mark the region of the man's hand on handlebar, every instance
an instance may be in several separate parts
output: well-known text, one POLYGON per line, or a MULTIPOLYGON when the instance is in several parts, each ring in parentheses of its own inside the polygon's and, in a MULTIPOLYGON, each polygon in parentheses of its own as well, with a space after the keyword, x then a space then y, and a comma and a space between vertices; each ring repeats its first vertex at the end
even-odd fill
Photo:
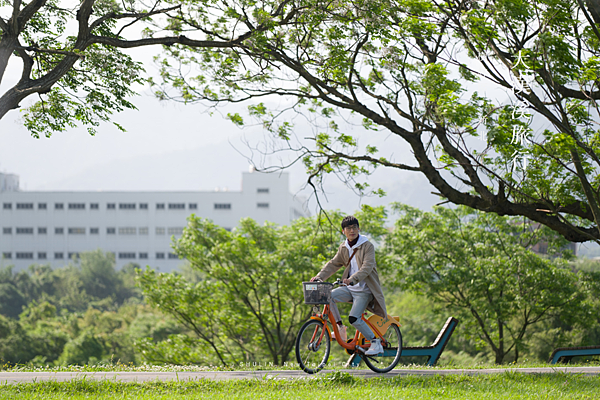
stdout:
MULTIPOLYGON (((351 286, 355 284, 349 279, 344 279, 343 281, 340 279, 339 279, 334 283, 337 284, 346 285, 346 286, 350 285, 351 286)), ((311 282, 323 282, 321 279, 315 276, 316 277, 311 278, 310 281, 311 282)))

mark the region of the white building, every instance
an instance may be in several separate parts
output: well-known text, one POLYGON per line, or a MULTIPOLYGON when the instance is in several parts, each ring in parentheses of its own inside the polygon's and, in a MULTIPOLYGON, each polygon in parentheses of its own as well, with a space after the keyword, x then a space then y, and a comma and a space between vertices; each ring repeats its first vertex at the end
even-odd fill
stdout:
POLYGON ((250 217, 262 224, 267 220, 283 226, 296 218, 307 215, 303 200, 289 193, 289 180, 287 174, 243 173, 241 191, 185 192, 47 192, 19 191, 17 175, 0 174, 0 266, 14 265, 16 269, 22 269, 33 263, 49 264, 55 267, 64 266, 70 258, 81 252, 99 249, 114 253, 118 268, 130 262, 157 267, 162 271, 171 271, 183 262, 171 252, 171 236, 179 236, 186 225, 186 218, 191 214, 206 218, 227 229, 233 229, 242 217, 250 217))
POLYGON ((15 191, 19 190, 19 179, 17 175, 11 174, 6 174, 0 173, 0 193, 1 193, 5 191, 15 191))

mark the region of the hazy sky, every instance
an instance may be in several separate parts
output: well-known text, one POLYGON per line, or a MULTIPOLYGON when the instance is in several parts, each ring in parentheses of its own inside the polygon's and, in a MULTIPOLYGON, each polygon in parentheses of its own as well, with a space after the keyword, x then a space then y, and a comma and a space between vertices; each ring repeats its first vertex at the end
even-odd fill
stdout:
MULTIPOLYGON (((115 115, 115 120, 127 129, 125 134, 109 124, 102 125, 94 138, 82 128, 72 129, 66 132, 54 134, 51 138, 33 139, 19 121, 20 111, 10 111, 0 122, 0 172, 11 172, 20 175, 21 188, 25 190, 65 190, 69 191, 92 190, 213 190, 217 187, 240 190, 241 173, 248 170, 249 162, 240 152, 249 154, 245 141, 259 141, 263 133, 258 129, 239 129, 219 115, 209 116, 200 105, 185 105, 155 100, 148 88, 141 88, 139 97, 132 99, 139 109, 115 115)), ((321 201, 326 208, 352 212, 362 203, 377 205, 398 201, 426 209, 440 200, 430 193, 433 189, 421 174, 392 170, 380 170, 368 180, 373 187, 382 187, 389 195, 383 198, 359 198, 334 176, 327 180, 326 195, 321 201)), ((412 162, 406 146, 396 139, 381 135, 375 140, 394 154, 397 161, 412 162)), ((291 191, 307 197, 312 194, 308 189, 302 189, 307 178, 302 167, 291 168, 291 191)), ((8 76, 0 87, 1 93, 19 76, 18 64, 14 63, 9 67, 8 76)), ((314 213, 317 204, 311 199, 309 209, 314 213)), ((147 69, 150 73, 155 67, 148 62, 147 69)))

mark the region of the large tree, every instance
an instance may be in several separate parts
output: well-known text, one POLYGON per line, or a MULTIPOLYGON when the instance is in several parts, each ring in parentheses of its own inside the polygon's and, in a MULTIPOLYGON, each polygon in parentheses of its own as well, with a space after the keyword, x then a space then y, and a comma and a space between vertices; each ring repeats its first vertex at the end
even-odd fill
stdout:
MULTIPOLYGON (((211 25, 202 19, 209 18, 203 11, 205 1, 191 2, 151 0, 145 1, 84 0, 79 3, 63 0, 33 0, 28 2, 20 0, 0 0, 0 83, 8 87, 0 96, 0 120, 11 110, 20 108, 27 97, 34 96, 36 101, 24 110, 23 118, 26 126, 34 137, 47 136, 82 123, 93 135, 99 123, 111 121, 112 113, 135 107, 129 99, 135 94, 136 84, 145 84, 143 65, 122 50, 155 45, 158 53, 161 45, 170 46, 177 43, 192 47, 208 47, 235 46, 250 34, 219 40, 207 39, 203 25, 211 25), (186 25, 203 36, 195 39, 173 31, 179 30, 179 20, 183 16, 193 15, 199 18, 194 26, 186 25), (5 78, 10 59, 20 59, 21 73, 15 83, 5 78)), ((124 128, 112 121, 119 129, 124 128)))
MULTIPOLYGON (((279 143, 269 151, 290 150, 307 166, 312 182, 319 184, 327 173, 337 173, 351 181, 380 167, 423 173, 443 200, 502 215, 520 215, 548 226, 574 242, 600 239, 598 132, 597 128, 600 73, 600 15, 597 0, 544 0, 533 2, 518 0, 484 1, 457 0, 241 1, 212 3, 209 9, 224 17, 204 25, 210 37, 222 39, 253 33, 237 47, 195 49, 177 45, 166 50, 162 72, 164 88, 157 90, 158 95, 188 101, 235 102, 250 100, 249 115, 272 132, 279 143), (385 148, 377 149, 365 134, 360 135, 363 146, 348 128, 354 122, 389 135, 385 148), (315 123, 314 135, 306 139, 306 129, 296 136, 294 127, 295 111, 315 123), (393 152, 409 145, 413 159, 393 159, 393 152), (277 108, 263 98, 269 95, 285 97, 277 108), (189 62, 199 66, 198 74, 189 68, 189 62)), ((362 192, 374 191, 363 177, 354 184, 362 192)), ((249 119, 232 112, 228 118, 241 126, 249 119)), ((181 30, 193 21, 181 16, 181 30)))
MULTIPOLYGON (((187 336, 174 336, 166 343, 143 342, 142 346, 154 359, 174 363, 206 363, 213 353, 224 366, 244 361, 260 361, 267 358, 276 365, 285 364, 293 348, 298 330, 310 315, 311 307, 304 304, 301 283, 313 277, 337 249, 340 239, 339 231, 323 221, 324 216, 298 219, 288 226, 260 225, 248 218, 242 219, 238 228, 229 232, 209 221, 192 215, 182 237, 174 242, 175 253, 188 260, 192 269, 198 273, 199 281, 194 284, 177 274, 157 273, 150 269, 139 273, 139 281, 148 303, 180 322, 193 335, 187 336)), ((383 226, 386 216, 383 208, 364 207, 357 215, 368 235, 373 239, 379 239, 387 232, 383 226)), ((332 211, 329 215, 338 227, 343 215, 332 211)))
MULTIPOLYGON (((503 215, 521 215, 552 228, 573 242, 600 239, 600 188, 597 125, 600 72, 600 5, 597 0, 487 1, 459 0, 231 0, 138 3, 86 0, 72 10, 56 1, 15 2, 2 8, 10 11, 0 21, 0 80, 11 54, 23 59, 23 78, 0 98, 0 118, 31 94, 40 94, 42 99, 27 111, 24 120, 34 135, 62 129, 77 120, 89 125, 110 119, 110 112, 133 106, 127 99, 133 82, 140 82, 140 66, 120 49, 155 44, 166 46, 156 93, 160 97, 184 101, 249 102, 249 113, 278 139, 276 150, 290 150, 307 165, 311 182, 318 184, 327 173, 340 173, 351 181, 380 167, 423 173, 444 200, 503 215), (347 128, 350 121, 391 135, 383 150, 371 145, 361 146, 347 128), (310 141, 294 134, 294 111, 305 115, 317 126, 310 141), (414 159, 393 159, 393 149, 409 146, 414 159), (271 107, 273 96, 286 98, 279 108, 271 107)), ((373 190, 361 179, 354 186, 363 193, 373 190)), ((243 125, 245 117, 232 112, 229 116, 234 123, 243 125)))
POLYGON ((590 310, 586 297, 593 298, 587 282, 589 278, 584 274, 573 273, 563 256, 571 257, 570 251, 564 251, 565 240, 547 228, 523 223, 520 218, 507 218, 462 207, 455 209, 436 207, 434 212, 426 212, 396 203, 394 207, 400 215, 394 228, 386 238, 383 252, 387 258, 384 264, 389 271, 388 283, 395 274, 398 283, 410 290, 423 293, 437 304, 459 315, 465 333, 492 352, 496 364, 504 363, 509 355, 516 362, 527 348, 532 329, 546 320, 558 319, 565 324, 588 323, 590 310), (551 258, 541 256, 528 249, 531 245, 544 243, 551 258))

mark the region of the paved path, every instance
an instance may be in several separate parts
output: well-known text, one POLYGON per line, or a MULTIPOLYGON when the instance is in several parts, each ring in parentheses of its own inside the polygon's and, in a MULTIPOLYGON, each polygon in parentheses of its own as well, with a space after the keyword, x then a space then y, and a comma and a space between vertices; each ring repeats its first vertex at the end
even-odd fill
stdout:
MULTIPOLYGON (((164 381, 169 380, 195 380, 204 378, 218 380, 241 379, 263 379, 267 378, 282 379, 292 379, 318 377, 332 371, 322 371, 316 375, 309 375, 297 370, 284 370, 282 371, 225 371, 203 372, 0 372, 0 384, 9 383, 43 381, 67 381, 79 378, 116 380, 126 382, 140 382, 158 380, 164 381)), ((600 375, 600 367, 562 367, 528 368, 521 368, 507 369, 503 368, 489 369, 397 369, 385 374, 379 374, 366 370, 342 370, 358 377, 368 378, 379 377, 389 377, 411 375, 436 375, 459 374, 468 375, 491 374, 510 372, 531 373, 551 373, 562 372, 589 375, 600 375)))

